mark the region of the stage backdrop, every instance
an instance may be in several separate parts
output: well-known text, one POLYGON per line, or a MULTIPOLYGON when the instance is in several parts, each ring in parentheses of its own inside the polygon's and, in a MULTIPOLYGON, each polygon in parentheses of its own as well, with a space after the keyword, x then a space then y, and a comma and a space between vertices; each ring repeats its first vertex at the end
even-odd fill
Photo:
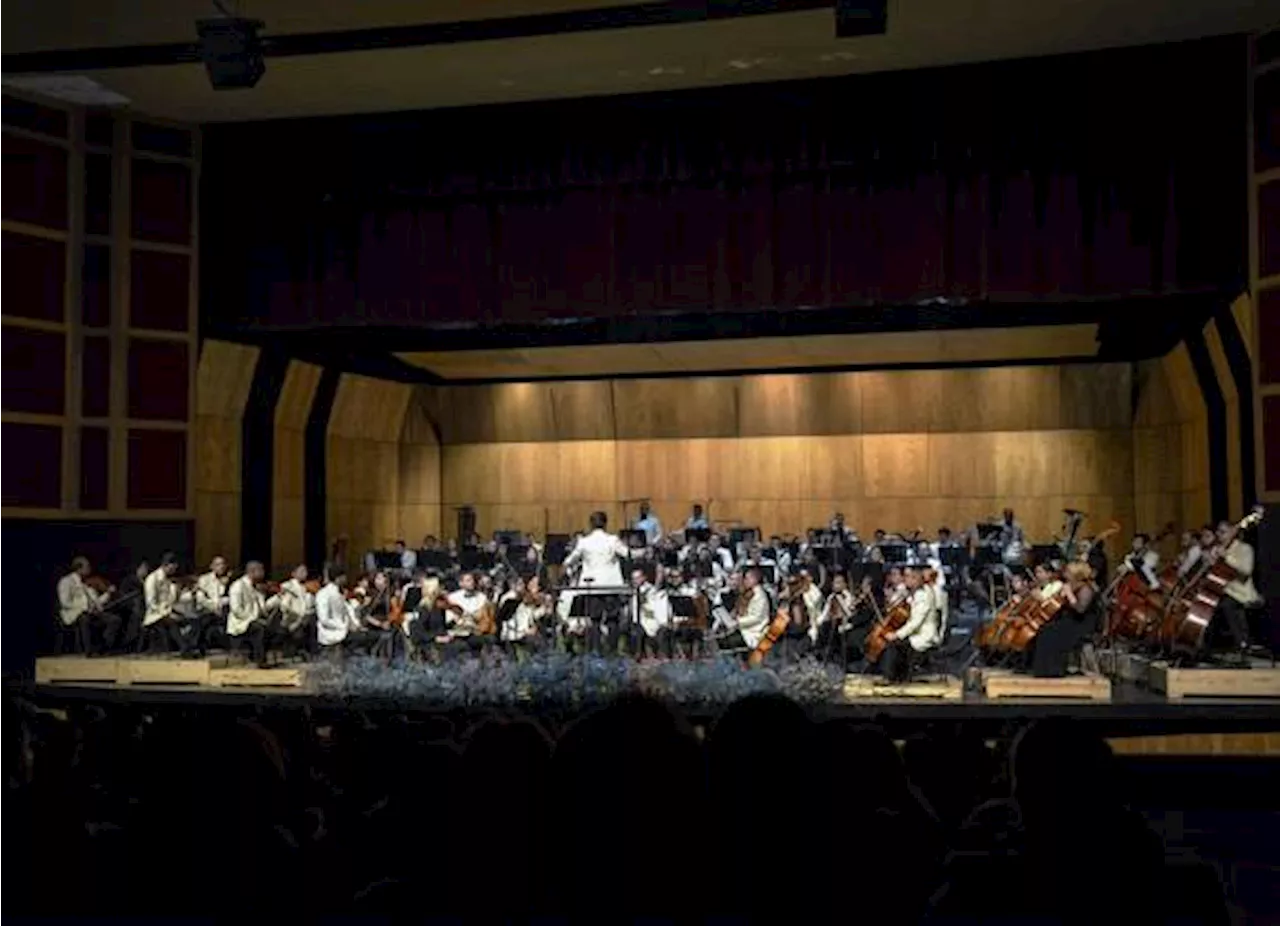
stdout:
POLYGON ((795 534, 824 523, 837 509, 865 535, 878 528, 894 531, 957 529, 1012 505, 1033 537, 1046 538, 1060 526, 1063 507, 1084 509, 1097 529, 1116 518, 1128 532, 1136 527, 1132 366, 1116 364, 498 385, 469 387, 418 387, 442 438, 441 499, 446 523, 457 505, 474 504, 482 534, 501 528, 564 532, 582 527, 590 510, 602 509, 619 524, 625 499, 647 498, 668 527, 681 524, 693 502, 709 503, 712 520, 795 534))

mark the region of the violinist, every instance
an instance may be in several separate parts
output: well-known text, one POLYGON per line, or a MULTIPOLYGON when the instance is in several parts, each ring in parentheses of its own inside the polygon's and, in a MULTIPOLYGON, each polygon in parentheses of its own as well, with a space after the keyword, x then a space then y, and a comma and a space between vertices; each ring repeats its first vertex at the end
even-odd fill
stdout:
POLYGON ((453 641, 468 649, 478 649, 482 642, 479 632, 479 623, 483 612, 492 606, 488 600, 478 589, 477 576, 471 572, 464 572, 460 577, 459 583, 460 587, 447 595, 448 609, 445 615, 449 634, 453 641))
POLYGON ((403 651, 403 634, 393 619, 393 615, 402 613, 402 605, 392 589, 390 578, 386 572, 378 571, 373 574, 368 596, 360 611, 360 619, 366 630, 376 635, 378 644, 393 658, 400 656, 403 651))
POLYGON ((1208 555, 1211 561, 1224 563, 1235 571, 1235 577, 1225 584, 1216 612, 1225 624, 1233 645, 1243 659, 1247 654, 1249 645, 1248 612, 1261 608, 1263 600, 1254 583, 1255 555, 1254 548, 1241 537, 1234 525, 1224 521, 1218 525, 1215 536, 1217 544, 1208 555))
POLYGON ((895 565, 886 570, 882 598, 886 608, 906 597, 909 592, 902 567, 895 565))
POLYGON ((276 641, 287 656, 295 655, 301 650, 307 649, 311 625, 314 621, 316 612, 315 597, 308 589, 308 570, 305 564, 299 564, 292 572, 290 578, 281 584, 278 598, 279 620, 276 636, 276 641))
POLYGON ((376 635, 364 630, 346 600, 347 577, 344 570, 331 576, 316 596, 316 618, 318 643, 323 652, 338 652, 362 649, 367 651, 376 640, 376 635))
POLYGON ((633 592, 629 605, 633 647, 636 654, 642 658, 670 654, 672 650, 670 604, 665 590, 657 587, 649 581, 645 569, 637 567, 630 572, 630 582, 633 592))
POLYGON ((543 592, 541 582, 536 574, 526 580, 518 579, 509 594, 515 594, 516 605, 513 615, 501 625, 501 638, 518 650, 533 650, 538 647, 542 623, 551 611, 550 596, 543 592))
POLYGON ((108 585, 99 590, 86 583, 92 572, 88 559, 78 555, 71 561, 71 570, 57 582, 57 590, 60 621, 63 627, 76 629, 79 634, 84 655, 97 655, 93 643, 93 627, 100 628, 104 651, 109 651, 114 647, 121 623, 121 616, 104 609, 114 588, 108 585))
POLYGON ((719 640, 719 648, 726 650, 755 649, 771 620, 769 597, 762 584, 762 575, 758 567, 750 567, 742 574, 741 587, 736 600, 734 612, 724 621, 730 632, 719 640))
POLYGON ((195 610, 197 621, 195 646, 203 655, 210 636, 215 632, 221 634, 222 630, 220 626, 223 622, 229 602, 228 591, 228 565, 224 556, 215 556, 210 563, 208 571, 197 578, 193 593, 195 610))
POLYGON ((264 583, 265 572, 262 562, 250 561, 245 564, 244 574, 230 585, 226 631, 230 640, 230 650, 233 655, 239 654, 246 641, 249 645, 251 662, 261 667, 266 665, 265 640, 268 622, 268 612, 278 604, 278 597, 268 599, 260 587, 264 583))
POLYGON ((124 647, 133 649, 139 641, 145 609, 143 585, 151 570, 147 561, 143 560, 138 563, 133 572, 123 578, 115 598, 109 606, 111 610, 120 616, 124 622, 124 647))
POLYGON ((171 551, 162 555, 159 567, 150 573, 144 581, 144 601, 143 634, 149 629, 159 634, 161 640, 167 640, 185 656, 189 654, 195 641, 195 634, 182 634, 183 623, 175 611, 175 607, 181 600, 190 599, 190 592, 180 592, 173 579, 178 567, 177 558, 171 551))
POLYGON ((923 653, 937 646, 940 641, 939 615, 933 586, 928 578, 924 567, 912 566, 905 571, 904 579, 910 602, 910 613, 906 623, 896 632, 890 632, 885 636, 890 644, 881 658, 885 678, 896 683, 908 680, 914 667, 923 653))
POLYGON ((1092 568, 1085 562, 1073 561, 1065 567, 1062 581, 1052 580, 1038 591, 1043 600, 1060 595, 1064 603, 1054 616, 1039 630, 1031 644, 1030 661, 1030 673, 1039 677, 1061 677, 1066 675, 1070 656, 1097 632, 1101 616, 1100 600, 1092 568))

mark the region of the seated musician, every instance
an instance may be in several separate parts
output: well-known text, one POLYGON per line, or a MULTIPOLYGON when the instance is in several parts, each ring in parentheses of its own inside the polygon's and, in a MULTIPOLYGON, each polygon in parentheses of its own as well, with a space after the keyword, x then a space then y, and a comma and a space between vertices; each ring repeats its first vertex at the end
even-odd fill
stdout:
POLYGON ((87 557, 77 556, 71 561, 71 571, 57 582, 57 593, 60 621, 64 627, 77 629, 84 655, 97 655, 99 651, 95 650, 92 631, 95 627, 100 629, 103 646, 102 651, 110 651, 115 645, 121 622, 121 616, 103 608, 111 597, 111 587, 99 592, 85 584, 85 580, 93 573, 87 557))
POLYGON ((1063 584, 1058 574, 1057 568, 1053 562, 1041 562, 1035 566, 1033 572, 1034 580, 1032 593, 1042 600, 1046 600, 1056 595, 1061 588, 1063 584))
POLYGON ((949 598, 944 576, 939 565, 931 563, 923 567, 922 575, 925 582, 929 584, 934 594, 935 607, 938 613, 938 631, 940 640, 945 639, 949 621, 949 598))
POLYGON ((280 646, 286 657, 291 657, 302 651, 309 651, 315 616, 315 596, 307 588, 308 571, 306 565, 300 563, 293 571, 289 579, 282 584, 278 598, 279 617, 274 642, 280 646))
POLYGON ((835 512, 829 524, 829 529, 834 535, 838 543, 843 544, 857 543, 857 538, 856 533, 846 525, 844 513, 839 512, 835 512))
POLYGON ((710 525, 704 513, 703 505, 699 504, 693 504, 690 516, 686 519, 685 526, 685 532, 700 530, 709 530, 710 525))
POLYGON ((1249 644, 1248 612, 1262 607, 1263 599, 1257 590, 1253 578, 1255 563, 1255 549, 1239 535, 1232 524, 1224 521, 1219 524, 1216 533, 1217 546, 1208 555, 1212 561, 1224 563, 1235 570, 1237 576, 1225 585, 1217 610, 1222 617, 1234 648, 1244 657, 1247 653, 1249 644))
POLYGON ((109 606, 111 611, 121 617, 124 623, 123 644, 126 648, 134 648, 139 642, 145 610, 144 583, 151 570, 147 561, 141 560, 131 573, 123 578, 114 600, 109 606))
POLYGON ((885 573, 885 579, 882 594, 882 599, 886 607, 906 597, 910 591, 905 580, 904 570, 899 566, 893 565, 885 573))
POLYGON ((657 516, 652 513, 650 504, 646 501, 640 503, 638 516, 633 524, 633 530, 645 531, 647 542, 651 547, 664 535, 661 523, 657 516))
POLYGON ((911 605, 908 620, 898 631, 886 634, 889 645, 880 660, 885 677, 894 683, 908 680, 922 653, 937 646, 940 641, 939 616, 933 586, 927 581, 924 567, 914 566, 906 570, 904 578, 911 605))
POLYGON ((1056 614, 1039 630, 1031 644, 1030 661, 1030 673, 1039 677, 1061 677, 1066 675, 1070 656, 1095 634, 1098 628, 1101 611, 1098 590, 1093 581, 1093 569, 1086 562, 1073 561, 1064 568, 1062 581, 1053 580, 1037 591, 1044 600, 1061 594, 1063 604, 1056 614))
MULTIPOLYGON (((836 573, 832 580, 832 592, 827 597, 816 619, 811 623, 810 632, 812 640, 819 650, 828 656, 834 652, 837 641, 842 641, 849 628, 849 624, 854 617, 855 597, 848 587, 847 579, 843 573, 836 573)), ((871 585, 871 578, 867 575, 864 579, 864 590, 871 585)))
POLYGON ((729 634, 718 641, 721 650, 755 650, 771 620, 771 609, 768 595, 763 586, 761 573, 758 568, 750 567, 743 573, 734 612, 724 622, 729 629, 729 634))
POLYGON ((448 594, 447 599, 451 607, 446 613, 446 622, 449 635, 458 648, 472 650, 480 648, 484 641, 479 632, 480 628, 478 623, 482 611, 491 606, 488 598, 479 591, 477 575, 471 572, 463 572, 460 577, 458 589, 448 594))
POLYGON ((265 571, 262 563, 254 560, 245 564, 244 574, 231 584, 228 595, 229 599, 226 627, 232 655, 237 655, 245 643, 249 644, 251 661, 258 666, 264 666, 266 662, 265 641, 269 621, 268 612, 278 606, 280 600, 274 596, 268 600, 260 588, 264 581, 265 571))
POLYGON ((1158 570, 1160 558, 1158 552, 1151 547, 1151 539, 1148 534, 1140 532, 1135 534, 1131 542, 1131 548, 1117 571, 1123 574, 1133 572, 1140 576, 1151 589, 1158 589, 1160 585, 1158 570))
POLYGON ((344 570, 332 575, 316 596, 316 613, 317 641, 322 652, 333 653, 358 650, 370 650, 378 635, 363 629, 355 613, 355 609, 349 607, 344 591, 347 585, 347 577, 344 570))
MULTIPOLYGON (((551 611, 550 597, 542 591, 540 579, 535 575, 526 580, 516 577, 512 588, 503 596, 509 601, 515 601, 514 612, 500 626, 500 639, 517 653, 539 649, 542 641, 541 631, 545 620, 551 611)), ((502 613, 502 601, 498 611, 502 613)))
POLYGON ((174 610, 180 599, 179 591, 172 577, 177 571, 177 558, 173 553, 167 552, 161 557, 160 566, 148 575, 144 582, 144 605, 143 630, 144 636, 149 629, 153 634, 158 634, 161 641, 166 641, 185 655, 192 651, 196 635, 183 633, 184 622, 174 610))
POLYGON ((223 634, 223 626, 228 605, 229 568, 224 556, 214 556, 210 563, 208 571, 197 578, 193 596, 197 621, 195 646, 202 654, 210 644, 210 638, 220 639, 223 634))
POLYGON ((630 574, 630 581, 633 592, 629 605, 630 624, 632 629, 633 652, 640 658, 652 658, 665 655, 670 656, 672 652, 671 617, 667 591, 650 582, 644 569, 635 567, 630 574))

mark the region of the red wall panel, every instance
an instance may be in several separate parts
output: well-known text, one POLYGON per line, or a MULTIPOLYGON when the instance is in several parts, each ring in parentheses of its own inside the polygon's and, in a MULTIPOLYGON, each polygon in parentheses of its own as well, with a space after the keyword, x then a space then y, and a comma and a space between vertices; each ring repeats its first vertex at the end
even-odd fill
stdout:
POLYGON ((86 336, 83 342, 81 378, 81 405, 82 415, 86 417, 107 417, 110 412, 110 395, 111 351, 109 338, 86 336))
POLYGON ((1271 287, 1260 291, 1257 298, 1257 315, 1259 327, 1259 376, 1261 384, 1280 383, 1280 288, 1271 287))
POLYGON ((79 506, 85 510, 104 510, 108 508, 109 476, 109 432, 107 428, 93 427, 82 427, 80 434, 80 473, 79 506))
POLYGON ((23 235, 6 231, 0 238, 3 243, 3 314, 20 317, 56 321, 63 320, 65 270, 66 266, 65 246, 60 242, 23 235))
POLYGON ((188 415, 189 397, 188 345, 184 342, 165 341, 134 338, 129 342, 128 359, 128 418, 186 421, 188 415))
POLYGON ((4 506, 56 509, 60 507, 61 488, 62 432, 59 426, 11 423, 7 422, 0 425, 0 435, 5 449, 3 471, 0 480, 4 506))
POLYGON ((133 429, 128 432, 128 453, 127 504, 130 509, 184 509, 186 505, 186 433, 182 431, 157 431, 133 429))
POLYGON ((41 414, 60 415, 64 413, 65 389, 65 337, 62 333, 34 330, 6 324, 3 328, 0 376, 3 386, 3 406, 4 410, 41 414))
POLYGON ((65 149, 22 137, 6 135, 3 144, 3 176, 4 194, 0 209, 4 218, 56 229, 66 229, 68 219, 68 154, 65 149))
POLYGON ((1280 491, 1280 396, 1273 396, 1263 398, 1264 464, 1264 489, 1269 492, 1280 491))
POLYGON ((137 328, 173 331, 185 331, 189 329, 190 281, 190 259, 183 255, 141 250, 134 250, 131 255, 130 324, 137 328))
POLYGON ((132 161, 131 199, 132 237, 141 240, 186 244, 190 241, 192 214, 192 196, 190 171, 187 165, 136 158, 132 161))

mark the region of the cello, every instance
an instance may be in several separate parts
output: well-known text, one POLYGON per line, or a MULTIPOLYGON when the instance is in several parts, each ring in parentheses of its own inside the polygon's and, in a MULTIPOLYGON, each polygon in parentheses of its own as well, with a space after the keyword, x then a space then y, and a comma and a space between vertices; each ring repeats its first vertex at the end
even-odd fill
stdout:
POLYGON ((869 630, 864 643, 864 656, 868 664, 873 665, 877 663, 889 645, 888 634, 895 633, 908 622, 911 612, 911 600, 915 590, 911 590, 904 598, 887 606, 883 615, 869 630))
MULTIPOLYGON (((762 664, 767 654, 783 637, 790 623, 789 603, 784 601, 780 605, 756 646, 749 655, 747 660, 750 667, 757 667, 762 664)), ((735 615, 739 621, 745 616, 752 598, 757 594, 767 594, 758 586, 741 591, 735 604, 735 615)))
MULTIPOLYGON (((1167 607, 1160 628, 1159 638, 1162 645, 1170 651, 1196 653, 1203 648, 1208 627, 1228 584, 1239 576, 1236 569, 1220 559, 1209 560, 1206 556, 1197 566, 1167 607)), ((1264 509, 1256 505, 1251 512, 1230 528, 1226 539, 1218 549, 1225 550, 1235 540, 1239 533, 1262 520, 1264 509)))
MULTIPOLYGON (((1168 604, 1167 591, 1162 578, 1160 588, 1151 588, 1135 568, 1117 577, 1104 595, 1104 601, 1109 601, 1106 626, 1106 636, 1117 639, 1143 640, 1158 630, 1162 616, 1168 604)), ((1157 537, 1150 540, 1153 547, 1175 531, 1174 522, 1168 522, 1157 537)))

